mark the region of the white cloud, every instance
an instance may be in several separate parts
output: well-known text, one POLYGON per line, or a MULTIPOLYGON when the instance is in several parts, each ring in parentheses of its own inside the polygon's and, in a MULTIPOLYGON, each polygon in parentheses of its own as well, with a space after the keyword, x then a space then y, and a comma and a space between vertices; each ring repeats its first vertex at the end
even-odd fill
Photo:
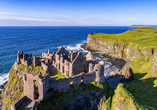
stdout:
POLYGON ((47 21, 60 22, 64 22, 66 21, 56 17, 47 18, 45 17, 46 18, 35 16, 25 15, 12 13, 0 12, 0 19, 7 20, 12 20, 10 19, 15 20, 20 20, 35 21, 47 21))
POLYGON ((71 17, 53 16, 38 16, 28 15, 18 14, 12 13, 0 12, 0 23, 1 27, 3 25, 8 26, 12 25, 16 26, 22 26, 26 25, 31 26, 37 25, 46 26, 79 26, 77 25, 82 26, 112 26, 121 25, 125 25, 129 23, 130 25, 131 20, 126 20, 128 19, 123 20, 119 20, 99 17, 89 17, 85 16, 79 17, 71 17))

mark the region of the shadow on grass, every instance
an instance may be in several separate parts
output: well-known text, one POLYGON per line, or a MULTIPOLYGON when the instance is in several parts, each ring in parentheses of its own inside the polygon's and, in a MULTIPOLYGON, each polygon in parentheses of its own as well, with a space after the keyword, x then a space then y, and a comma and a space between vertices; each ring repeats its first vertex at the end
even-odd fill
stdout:
POLYGON ((149 76, 146 76, 149 74, 145 73, 135 73, 135 80, 132 81, 128 83, 126 83, 126 88, 140 103, 145 104, 143 105, 148 107, 148 108, 152 107, 156 109, 157 109, 157 79, 153 77, 149 76))

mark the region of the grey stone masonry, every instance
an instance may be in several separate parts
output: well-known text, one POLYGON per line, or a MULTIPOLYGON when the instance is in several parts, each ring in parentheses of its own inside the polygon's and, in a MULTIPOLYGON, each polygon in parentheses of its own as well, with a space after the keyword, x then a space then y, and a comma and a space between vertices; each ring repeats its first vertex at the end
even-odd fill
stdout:
POLYGON ((29 54, 24 54, 23 51, 19 51, 17 55, 17 60, 15 63, 15 70, 17 70, 18 64, 22 63, 23 64, 27 66, 31 65, 36 66, 42 66, 44 71, 45 71, 45 73, 42 77, 41 72, 39 75, 35 76, 31 73, 23 74, 24 90, 24 97, 22 98, 13 105, 11 107, 12 110, 16 110, 18 105, 19 106, 24 103, 23 101, 27 98, 31 100, 33 103, 36 100, 40 101, 43 100, 44 95, 50 88, 54 88, 58 90, 59 92, 62 91, 67 91, 70 87, 70 85, 74 85, 74 87, 80 85, 81 83, 88 84, 93 81, 99 81, 103 84, 105 82, 104 77, 104 62, 102 61, 97 62, 93 60, 93 57, 90 51, 85 57, 84 57, 81 52, 76 52, 70 51, 68 54, 68 51, 62 46, 57 52, 53 52, 53 54, 50 53, 50 50, 48 50, 48 53, 42 53, 42 56, 38 57, 33 56, 35 55, 29 54), (67 77, 56 81, 53 76, 50 76, 50 72, 52 74, 52 68, 56 68, 59 71, 64 75, 67 77))

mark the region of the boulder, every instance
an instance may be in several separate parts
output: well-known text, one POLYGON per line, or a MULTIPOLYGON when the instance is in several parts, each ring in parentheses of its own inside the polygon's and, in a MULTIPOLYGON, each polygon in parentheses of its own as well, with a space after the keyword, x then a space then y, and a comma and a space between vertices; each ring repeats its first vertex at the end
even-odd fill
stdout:
POLYGON ((110 77, 118 77, 120 74, 120 72, 118 71, 111 71, 109 74, 110 77))
POLYGON ((120 76, 120 81, 124 82, 127 81, 132 81, 134 79, 134 75, 133 70, 129 67, 124 68, 122 71, 121 69, 120 76))

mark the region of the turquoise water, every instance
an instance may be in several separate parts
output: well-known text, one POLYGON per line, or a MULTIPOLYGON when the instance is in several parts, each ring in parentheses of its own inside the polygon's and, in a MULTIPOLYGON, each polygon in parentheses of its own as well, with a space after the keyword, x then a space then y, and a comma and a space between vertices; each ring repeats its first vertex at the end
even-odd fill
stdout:
POLYGON ((17 53, 20 49, 21 50, 25 53, 31 53, 35 55, 36 56, 38 56, 42 54, 42 52, 47 52, 48 48, 51 52, 56 51, 57 51, 60 46, 67 46, 67 49, 70 50, 77 51, 81 51, 85 54, 87 52, 80 48, 80 45, 86 42, 88 34, 91 33, 95 33, 100 32, 112 34, 119 33, 126 31, 131 28, 129 27, 106 27, 108 26, 102 27, 97 26, 91 27, 80 27, 82 26, 76 27, 68 27, 65 26, 61 27, 0 27, 0 76, 3 77, 7 74, 16 60, 17 53))

